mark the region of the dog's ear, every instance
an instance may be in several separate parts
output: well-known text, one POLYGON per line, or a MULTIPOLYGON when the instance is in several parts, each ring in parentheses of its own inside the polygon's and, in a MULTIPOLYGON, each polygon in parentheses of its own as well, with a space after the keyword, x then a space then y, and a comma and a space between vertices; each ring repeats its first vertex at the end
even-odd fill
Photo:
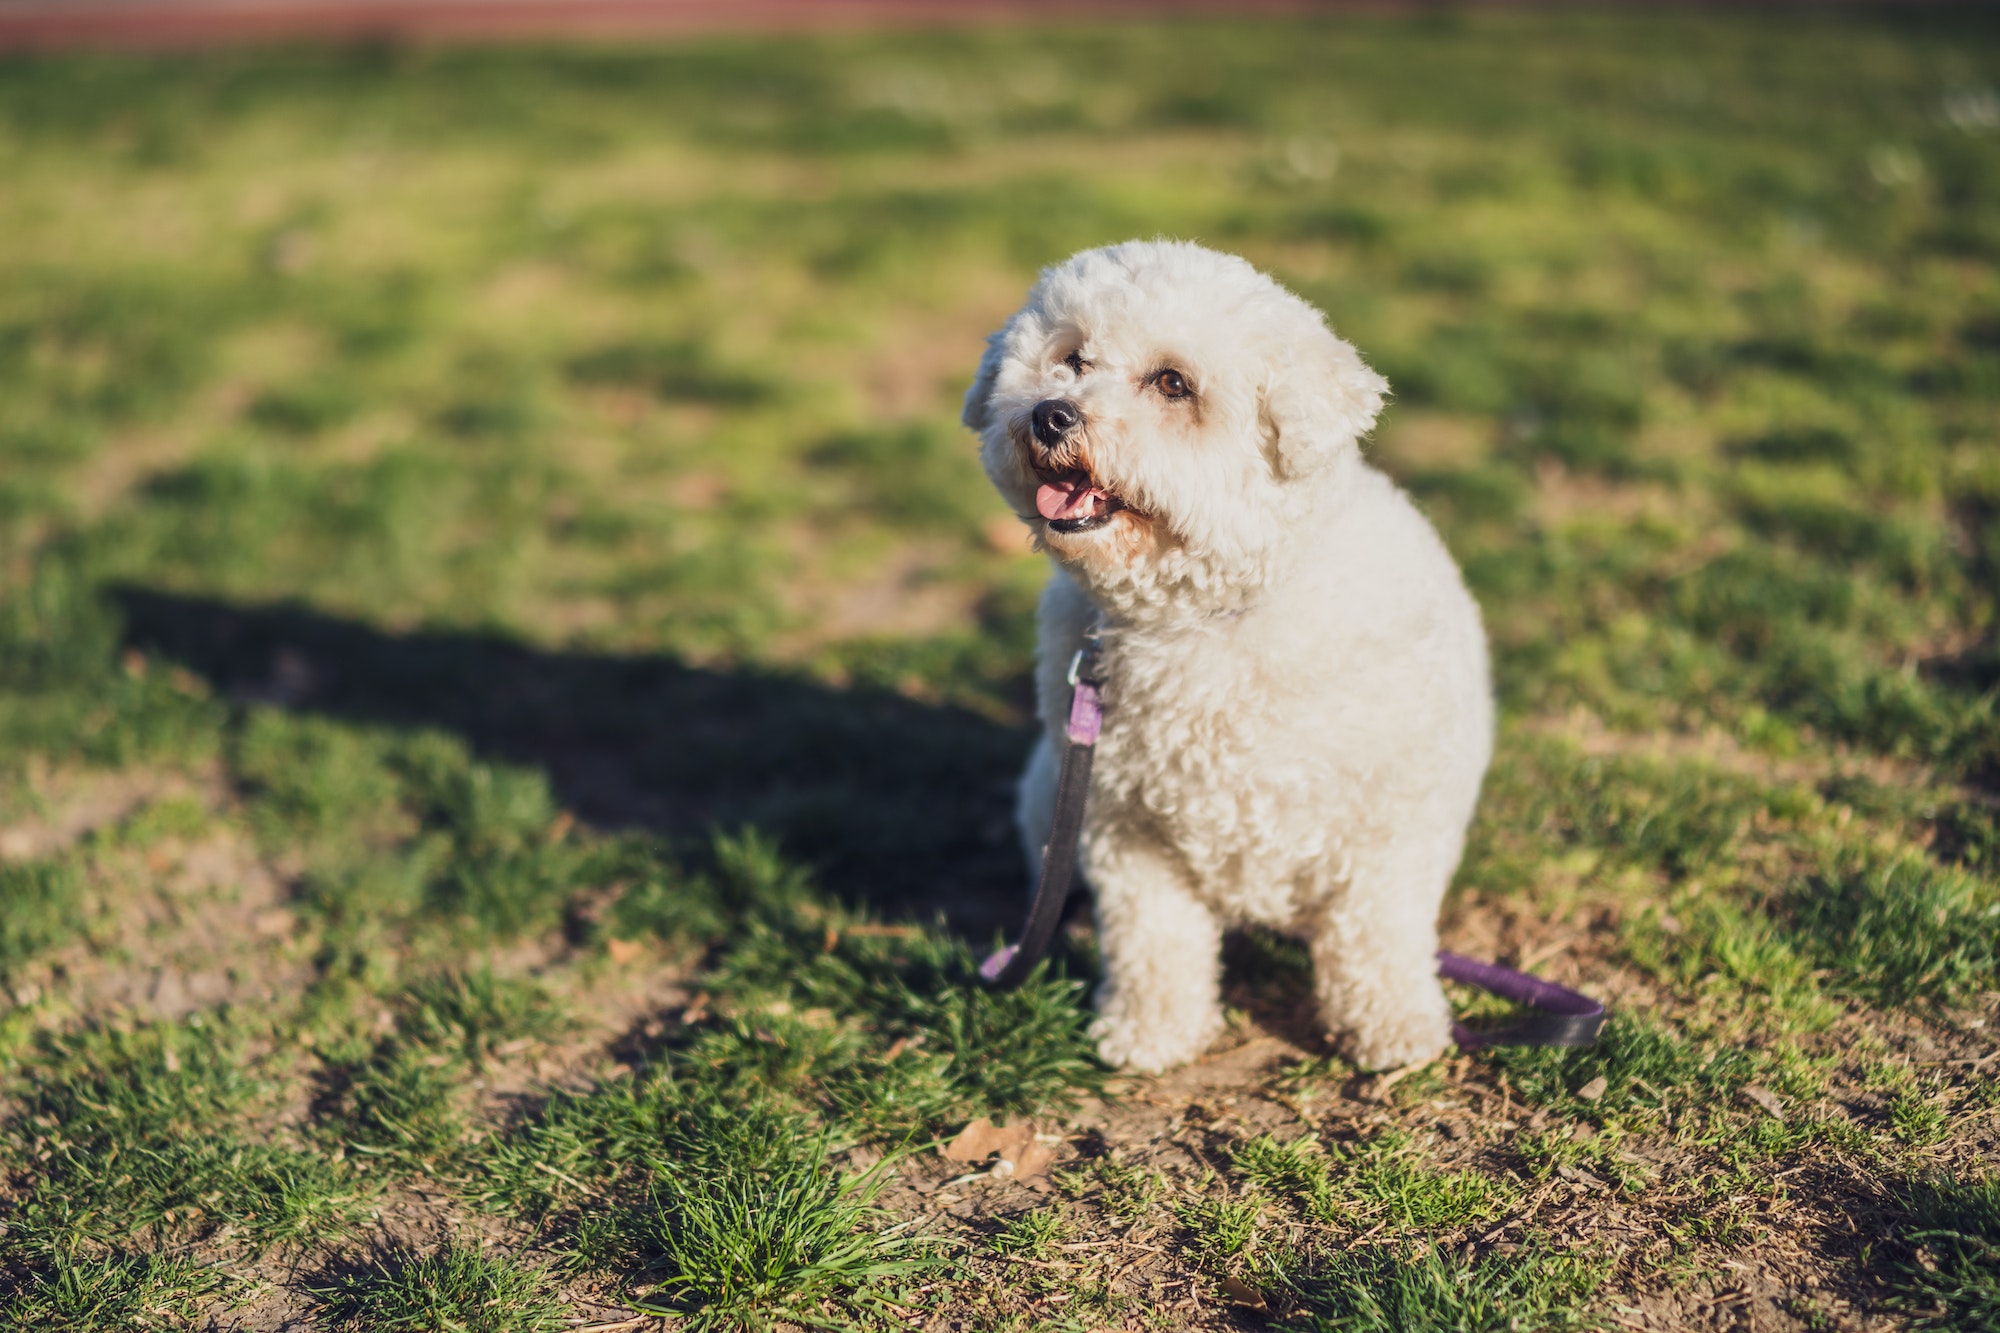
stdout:
POLYGON ((1299 476, 1320 470, 1354 447, 1374 423, 1388 390, 1388 382, 1363 362, 1356 350, 1315 319, 1311 328, 1289 345, 1290 357, 1279 356, 1262 391, 1263 427, 1272 447, 1273 461, 1282 476, 1299 476))
POLYGON ((987 405, 995 384, 1003 358, 1003 341, 1007 331, 1004 327, 990 335, 973 382, 967 391, 964 401, 961 418, 964 425, 973 432, 983 432, 990 421, 987 405))

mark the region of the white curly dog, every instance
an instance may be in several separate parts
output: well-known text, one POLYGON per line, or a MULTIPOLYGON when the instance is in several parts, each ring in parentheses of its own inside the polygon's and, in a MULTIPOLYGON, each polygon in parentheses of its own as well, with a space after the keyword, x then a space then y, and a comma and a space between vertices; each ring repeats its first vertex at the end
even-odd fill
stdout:
POLYGON ((1105 971, 1093 1032, 1108 1063, 1153 1072, 1198 1057, 1222 1029, 1219 949, 1224 928, 1253 922, 1308 941, 1323 1020, 1365 1068, 1386 1068, 1433 1058, 1450 1039, 1450 1013, 1435 970, 1436 922, 1491 754, 1494 723, 1486 645, 1479 612, 1439 536, 1403 492, 1362 458, 1359 442, 1378 414, 1387 386, 1309 305, 1240 259, 1181 242, 1133 242, 1084 252, 1044 271, 1023 307, 991 339, 963 408, 989 477, 1054 561, 1039 613, 1038 700, 1045 731, 1020 782, 1018 820, 1032 870, 1046 842, 1070 693, 1064 675, 1088 627, 1100 623, 1106 712, 1086 812, 1080 866, 1093 893, 1105 971))

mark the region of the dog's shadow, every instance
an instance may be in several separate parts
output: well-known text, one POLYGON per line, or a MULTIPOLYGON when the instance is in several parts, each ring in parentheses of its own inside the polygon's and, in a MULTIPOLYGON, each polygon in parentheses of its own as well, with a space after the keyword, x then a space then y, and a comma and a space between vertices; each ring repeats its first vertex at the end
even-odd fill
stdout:
POLYGON ((1011 825, 1012 786, 1032 737, 964 708, 920 702, 877 687, 836 688, 798 675, 752 668, 708 669, 662 656, 544 650, 496 633, 440 630, 393 633, 294 604, 250 605, 126 586, 113 592, 125 618, 127 645, 186 667, 226 695, 357 721, 454 731, 482 757, 541 767, 565 808, 598 827, 696 836, 711 828, 753 824, 776 836, 787 853, 815 867, 822 886, 848 903, 888 916, 928 919, 942 911, 952 928, 981 944, 1016 924, 1025 904, 1024 874, 1011 825))
POLYGON ((1222 949, 1222 990, 1224 1003, 1247 1014, 1260 1028, 1310 1053, 1324 1053, 1333 1049, 1318 1023, 1313 984, 1313 968, 1305 943, 1256 926, 1227 932, 1222 949))

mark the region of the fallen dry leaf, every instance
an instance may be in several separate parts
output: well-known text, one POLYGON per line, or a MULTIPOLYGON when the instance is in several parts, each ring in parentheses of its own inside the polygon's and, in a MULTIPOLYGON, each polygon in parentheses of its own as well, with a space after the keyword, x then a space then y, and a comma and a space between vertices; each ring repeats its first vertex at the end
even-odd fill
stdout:
POLYGON ((1267 1300, 1263 1294, 1238 1278, 1232 1276, 1224 1278, 1221 1287, 1223 1295, 1234 1305, 1260 1311, 1267 1308, 1267 1300))
MULTIPOLYGON (((945 1156, 951 1160, 969 1162, 982 1160, 999 1150, 1006 1143, 1014 1142, 1019 1133, 1018 1125, 1014 1130, 1003 1130, 993 1125, 990 1119, 982 1117, 972 1121, 951 1140, 945 1149, 945 1156)), ((1032 1131, 1026 1137, 1032 1141, 1032 1131)))
POLYGON ((1608 1080, 1601 1075, 1592 1079, 1577 1090, 1576 1096, 1584 1101, 1593 1102, 1600 1100, 1605 1094, 1608 1088, 1608 1080))
POLYGON ((1783 1112, 1783 1103, 1777 1095, 1758 1085, 1749 1085, 1742 1090, 1745 1097, 1754 1102, 1774 1118, 1782 1122, 1785 1118, 1783 1112))
POLYGON ((1012 1179, 1025 1182, 1042 1175, 1055 1160, 1054 1150, 1045 1145, 1030 1142, 1016 1153, 1002 1155, 993 1167, 991 1174, 997 1179, 1012 1179))
POLYGON ((1034 1123, 1022 1120, 1002 1129, 983 1117, 969 1123, 945 1148, 945 1157, 954 1161, 977 1163, 996 1158, 990 1174, 995 1178, 1025 1181, 1045 1172, 1055 1159, 1054 1149, 1037 1142, 1034 1123))

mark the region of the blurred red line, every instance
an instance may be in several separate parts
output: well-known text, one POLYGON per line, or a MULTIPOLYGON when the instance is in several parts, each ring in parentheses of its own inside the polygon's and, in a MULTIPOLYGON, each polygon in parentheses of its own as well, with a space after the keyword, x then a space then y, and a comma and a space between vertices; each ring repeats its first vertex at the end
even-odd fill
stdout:
POLYGON ((601 37, 668 35, 717 30, 790 30, 981 23, 1013 19, 1138 16, 1155 14, 1228 13, 1282 14, 1346 8, 1405 6, 1353 4, 1334 0, 708 0, 0 0, 0 50, 106 47, 167 48, 298 40, 504 40, 535 37, 601 37))

